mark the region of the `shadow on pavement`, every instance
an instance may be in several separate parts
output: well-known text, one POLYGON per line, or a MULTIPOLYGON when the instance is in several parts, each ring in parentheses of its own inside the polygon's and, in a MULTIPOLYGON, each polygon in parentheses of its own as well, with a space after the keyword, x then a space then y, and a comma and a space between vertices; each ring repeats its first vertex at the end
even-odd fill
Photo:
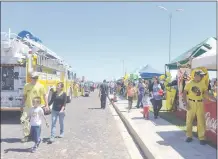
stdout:
POLYGON ((5 111, 1 112, 1 124, 20 124, 20 120, 21 114, 20 112, 8 112, 5 111))
MULTIPOLYGON (((165 132, 157 132, 157 134, 164 140, 162 141, 158 141, 156 142, 160 145, 166 146, 170 146, 171 147, 183 157, 187 157, 186 154, 187 149, 189 146, 189 145, 185 148, 184 149, 184 144, 188 144, 187 143, 183 143, 185 142, 185 133, 181 131, 169 131, 165 132)), ((191 142, 190 144, 192 144, 191 142)))
MULTIPOLYGON (((153 113, 150 112, 149 115, 149 120, 156 126, 171 125, 173 124, 166 122, 164 121, 166 120, 164 120, 159 117, 156 119, 154 117, 153 113)), ((144 119, 143 114, 140 115, 142 116, 133 117, 130 119, 135 120, 145 120, 145 117, 144 119)))
MULTIPOLYGON (((186 126, 186 125, 185 121, 180 119, 181 118, 178 118, 174 112, 159 112, 159 116, 165 120, 173 125, 181 126, 182 127, 186 126)), ((196 124, 194 121, 193 125, 197 125, 196 124)))
POLYGON ((150 116, 150 121, 156 126, 160 126, 173 125, 173 124, 167 122, 159 117, 156 119, 152 116, 151 118, 150 116))
POLYGON ((21 142, 21 139, 19 138, 4 138, 6 139, 1 139, 1 144, 2 142, 9 143, 14 143, 21 142))
POLYGON ((44 138, 43 137, 42 142, 45 143, 49 142, 50 138, 44 138))
POLYGON ((103 109, 101 108, 89 108, 88 109, 92 110, 99 109, 103 109))
POLYGON ((130 118, 133 120, 142 120, 143 119, 144 120, 143 116, 141 117, 136 117, 130 118))
POLYGON ((119 111, 122 112, 128 112, 126 111, 119 111))
MULTIPOLYGON (((164 140, 162 141, 158 141, 156 142, 160 145, 169 146, 171 147, 177 152, 184 158, 188 158, 187 154, 190 154, 192 150, 193 149, 197 149, 197 151, 193 152, 192 153, 196 155, 197 156, 201 154, 205 154, 205 157, 209 154, 213 156, 214 153, 214 159, 216 158, 216 150, 209 146, 210 145, 201 146, 198 140, 194 138, 193 142, 189 143, 186 143, 185 141, 186 137, 184 132, 182 131, 167 131, 165 132, 157 132, 157 134, 164 140), (198 153, 200 154, 196 154, 196 152, 198 153), (186 152, 189 151, 189 153, 186 152)), ((200 156, 199 156, 200 158, 202 157, 200 156)))
POLYGON ((6 149, 5 148, 4 153, 13 152, 30 152, 31 149, 29 148, 8 148, 10 149, 6 149))
POLYGON ((128 101, 118 101, 115 103, 120 104, 128 104, 128 101))

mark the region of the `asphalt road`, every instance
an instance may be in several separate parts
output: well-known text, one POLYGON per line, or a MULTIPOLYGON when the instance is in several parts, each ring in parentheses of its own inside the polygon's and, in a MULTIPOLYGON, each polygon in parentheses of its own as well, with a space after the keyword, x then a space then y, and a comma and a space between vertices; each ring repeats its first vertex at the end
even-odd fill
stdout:
MULTIPOLYGON (((34 154, 30 153, 29 149, 33 144, 33 142, 25 143, 21 143, 20 140, 22 137, 22 131, 21 127, 19 123, 19 114, 13 113, 5 113, 1 115, 1 159, 25 159, 29 158, 36 159, 36 158, 41 159, 87 159, 130 159, 130 157, 123 139, 121 135, 120 131, 108 106, 105 110, 100 109, 100 102, 98 97, 97 92, 94 93, 92 93, 90 97, 81 97, 72 100, 71 104, 67 104, 65 123, 65 137, 61 139, 57 139, 53 144, 47 144, 46 140, 47 141, 50 136, 50 128, 46 128, 45 124, 43 124, 42 132, 41 136, 44 142, 42 142, 38 150, 34 154)), ((57 135, 59 135, 59 126, 57 122, 57 135)), ((50 116, 47 116, 49 122, 50 124, 50 116)))

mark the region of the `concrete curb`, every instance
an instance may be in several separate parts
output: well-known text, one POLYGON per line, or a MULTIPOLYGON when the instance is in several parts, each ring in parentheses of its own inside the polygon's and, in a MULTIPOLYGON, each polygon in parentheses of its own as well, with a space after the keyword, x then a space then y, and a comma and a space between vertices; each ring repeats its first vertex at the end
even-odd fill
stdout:
POLYGON ((111 100, 109 98, 108 96, 108 98, 115 110, 119 116, 126 127, 129 133, 133 139, 135 143, 138 147, 144 159, 155 159, 155 157, 153 155, 145 145, 138 134, 137 133, 134 129, 130 123, 125 117, 119 110, 115 104, 116 103, 111 102, 111 100))
POLYGON ((114 121, 115 120, 118 127, 120 131, 120 133, 122 137, 126 147, 131 159, 143 159, 142 155, 135 143, 135 142, 132 137, 129 133, 126 127, 121 119, 114 108, 110 102, 109 106, 109 110, 110 108, 111 113, 114 117, 114 121))

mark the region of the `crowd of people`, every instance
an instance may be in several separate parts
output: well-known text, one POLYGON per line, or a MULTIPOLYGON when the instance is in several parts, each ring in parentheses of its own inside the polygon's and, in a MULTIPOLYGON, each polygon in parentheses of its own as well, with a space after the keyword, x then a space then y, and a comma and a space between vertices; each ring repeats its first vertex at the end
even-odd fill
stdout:
POLYGON ((162 102, 164 94, 164 85, 160 82, 158 77, 154 77, 152 80, 148 80, 140 79, 136 81, 127 80, 125 81, 124 79, 116 81, 111 81, 107 82, 107 86, 109 90, 109 94, 118 94, 124 97, 127 97, 128 101, 128 111, 129 113, 132 108, 133 100, 136 99, 137 101, 136 108, 142 108, 146 110, 148 110, 149 105, 153 105, 155 117, 155 119, 159 117, 158 116, 160 110, 162 106, 162 102))
MULTIPOLYGON (((22 111, 21 122, 23 129, 23 137, 22 142, 26 142, 30 140, 34 140, 34 144, 31 150, 35 152, 39 146, 41 142, 40 133, 41 135, 41 128, 42 120, 45 120, 47 127, 50 127, 44 115, 51 114, 51 133, 49 143, 53 143, 55 139, 56 127, 57 118, 59 119, 60 129, 60 133, 59 138, 64 138, 64 126, 65 110, 67 101, 67 97, 66 92, 63 91, 64 83, 59 82, 56 87, 56 91, 52 93, 49 103, 44 88, 38 81, 38 75, 33 73, 31 76, 31 82, 25 85, 24 90, 24 106, 22 111), (49 108, 52 104, 52 109, 49 108)), ((118 94, 128 99, 128 112, 130 112, 133 106, 133 100, 136 99, 137 101, 136 108, 143 108, 143 112, 145 117, 149 118, 149 108, 152 104, 154 113, 154 118, 157 119, 159 115, 159 111, 161 110, 163 98, 165 94, 165 90, 164 85, 160 82, 158 77, 153 77, 153 80, 148 80, 140 79, 137 81, 126 81, 123 79, 118 81, 114 81, 106 82, 105 79, 101 85, 96 85, 97 88, 99 88, 99 95, 101 103, 101 108, 105 110, 107 96, 110 94, 118 94)), ((204 116, 203 101, 205 97, 211 100, 216 101, 217 81, 214 81, 213 86, 209 85, 208 88, 203 84, 202 85, 201 80, 204 76, 204 73, 201 71, 196 71, 193 79, 189 83, 185 85, 183 94, 184 100, 184 104, 187 109, 187 118, 186 122, 187 126, 187 142, 192 142, 192 125, 195 114, 197 116, 198 124, 198 133, 199 139, 201 144, 205 144, 205 133, 206 129, 204 116)), ((79 96, 78 93, 83 91, 83 87, 82 83, 74 83, 73 92, 76 98, 79 96)))
MULTIPOLYGON (((187 128, 186 135, 187 137, 186 142, 192 142, 192 127, 195 116, 197 117, 197 123, 198 135, 200 142, 200 144, 205 145, 206 143, 205 136, 206 128, 204 106, 203 102, 205 98, 210 100, 216 102, 217 94, 217 79, 212 82, 210 81, 208 87, 202 79, 207 75, 201 70, 195 70, 193 79, 192 79, 185 84, 183 90, 183 99, 184 105, 187 110, 187 115, 186 122, 187 128)), ((160 81, 158 77, 153 77, 153 80, 146 80, 140 79, 137 81, 128 81, 125 83, 124 79, 115 83, 115 87, 118 93, 123 97, 127 97, 128 101, 128 113, 132 108, 133 100, 136 99, 137 101, 136 108, 143 108, 143 114, 149 118, 149 106, 153 106, 154 118, 157 119, 159 115, 159 111, 161 110, 163 104, 162 102, 166 93, 165 89, 165 85, 160 81)), ((177 85, 177 79, 168 84, 168 86, 173 86, 177 85)), ((110 83, 109 86, 110 88, 110 83)))

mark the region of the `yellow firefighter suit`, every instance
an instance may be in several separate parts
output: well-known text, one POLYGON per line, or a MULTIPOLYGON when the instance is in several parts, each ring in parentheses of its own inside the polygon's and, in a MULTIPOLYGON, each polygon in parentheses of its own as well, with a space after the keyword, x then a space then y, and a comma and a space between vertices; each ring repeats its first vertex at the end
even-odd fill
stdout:
POLYGON ((205 133, 206 129, 205 118, 205 114, 203 100, 203 95, 206 90, 207 90, 206 84, 202 81, 197 83, 192 80, 188 83, 187 83, 184 89, 188 93, 187 96, 187 102, 189 106, 189 110, 187 110, 186 121, 186 125, 187 129, 186 133, 187 137, 188 137, 192 138, 192 131, 193 121, 196 115, 197 117, 197 124, 198 136, 199 140, 205 140, 205 133))
POLYGON ((78 97, 79 88, 78 84, 75 84, 73 88, 74 97, 78 97))
POLYGON ((30 84, 32 83, 27 83, 24 88, 24 95, 26 96, 25 107, 23 108, 23 112, 21 118, 20 117, 22 128, 23 126, 23 133, 24 137, 26 137, 30 135, 30 126, 29 119, 27 119, 28 115, 29 112, 31 107, 32 107, 32 100, 33 98, 38 96, 41 97, 41 103, 43 107, 45 104, 45 102, 43 98, 43 95, 46 94, 45 91, 44 86, 39 83, 38 83, 34 85, 30 84))

